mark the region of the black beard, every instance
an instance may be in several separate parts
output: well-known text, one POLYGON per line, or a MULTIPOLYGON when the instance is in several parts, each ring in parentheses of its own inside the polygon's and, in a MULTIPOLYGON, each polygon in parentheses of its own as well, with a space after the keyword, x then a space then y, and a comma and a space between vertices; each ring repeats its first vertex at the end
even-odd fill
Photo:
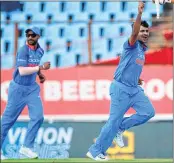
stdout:
POLYGON ((36 45, 37 43, 37 41, 29 40, 27 41, 29 45, 36 45), (33 41, 33 43, 29 43, 29 41, 33 41))

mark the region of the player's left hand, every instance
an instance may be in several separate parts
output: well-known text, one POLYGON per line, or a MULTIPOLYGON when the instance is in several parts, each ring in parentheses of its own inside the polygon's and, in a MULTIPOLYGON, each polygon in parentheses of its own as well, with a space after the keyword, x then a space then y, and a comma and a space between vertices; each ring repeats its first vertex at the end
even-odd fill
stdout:
POLYGON ((40 82, 40 83, 44 83, 46 79, 45 75, 41 73, 37 76, 39 76, 40 82))
POLYGON ((139 85, 143 85, 143 81, 145 80, 139 79, 138 84, 139 85))
MULTIPOLYGON (((162 5, 166 3, 166 0, 159 0, 159 4, 162 5)), ((152 0, 153 3, 155 3, 155 0, 152 0)))

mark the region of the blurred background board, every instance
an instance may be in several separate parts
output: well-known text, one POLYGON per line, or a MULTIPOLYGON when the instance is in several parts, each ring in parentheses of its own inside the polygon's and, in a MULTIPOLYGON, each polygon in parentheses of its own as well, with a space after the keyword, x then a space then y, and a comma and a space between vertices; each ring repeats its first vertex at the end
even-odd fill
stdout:
MULTIPOLYGON (((51 124, 49 123, 44 123, 40 129, 36 138, 35 150, 39 153, 39 157, 42 159, 50 158, 55 158, 59 159, 64 158, 84 158, 87 150, 91 144, 95 141, 96 137, 99 133, 101 128, 104 124, 103 122, 56 122, 51 124)), ((125 132, 123 137, 125 142, 125 147, 123 148, 118 147, 114 141, 110 148, 107 151, 108 156, 113 159, 123 159, 127 160, 137 158, 149 158, 153 159, 160 158, 172 158, 172 140, 173 136, 172 131, 172 121, 166 121, 164 122, 153 122, 137 127, 125 132), (166 138, 166 133, 168 133, 166 138)), ((20 145, 23 144, 25 136, 26 136, 27 124, 26 122, 17 122, 14 126, 9 132, 8 136, 4 144, 4 153, 10 158, 23 158, 18 152, 20 145)))

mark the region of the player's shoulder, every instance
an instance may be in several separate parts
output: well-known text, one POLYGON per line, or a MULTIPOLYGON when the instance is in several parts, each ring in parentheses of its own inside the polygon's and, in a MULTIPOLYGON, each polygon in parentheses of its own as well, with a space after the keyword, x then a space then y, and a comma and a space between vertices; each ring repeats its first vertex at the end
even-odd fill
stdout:
POLYGON ((123 47, 125 49, 132 49, 137 47, 138 45, 138 41, 136 41, 132 46, 129 42, 129 39, 128 39, 124 42, 123 47))
POLYGON ((28 56, 28 53, 29 51, 26 45, 24 45, 20 47, 19 48, 17 52, 16 57, 27 56, 28 56))
POLYGON ((19 52, 27 52, 28 50, 28 46, 26 45, 24 45, 20 47, 18 51, 19 52))
POLYGON ((44 52, 43 47, 42 49, 39 43, 38 45, 39 47, 39 51, 43 56, 44 52))
POLYGON ((44 50, 40 47, 40 50, 42 54, 44 54, 44 50))

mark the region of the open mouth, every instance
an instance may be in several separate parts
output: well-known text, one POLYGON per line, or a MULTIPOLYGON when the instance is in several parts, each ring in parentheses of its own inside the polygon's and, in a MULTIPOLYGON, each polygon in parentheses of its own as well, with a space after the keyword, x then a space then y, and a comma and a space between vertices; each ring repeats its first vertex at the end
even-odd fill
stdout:
POLYGON ((147 36, 143 36, 142 38, 144 42, 147 42, 148 38, 147 36))
POLYGON ((143 36, 143 39, 148 39, 148 37, 147 36, 143 36))
POLYGON ((27 41, 30 43, 31 43, 35 42, 32 40, 27 41))

